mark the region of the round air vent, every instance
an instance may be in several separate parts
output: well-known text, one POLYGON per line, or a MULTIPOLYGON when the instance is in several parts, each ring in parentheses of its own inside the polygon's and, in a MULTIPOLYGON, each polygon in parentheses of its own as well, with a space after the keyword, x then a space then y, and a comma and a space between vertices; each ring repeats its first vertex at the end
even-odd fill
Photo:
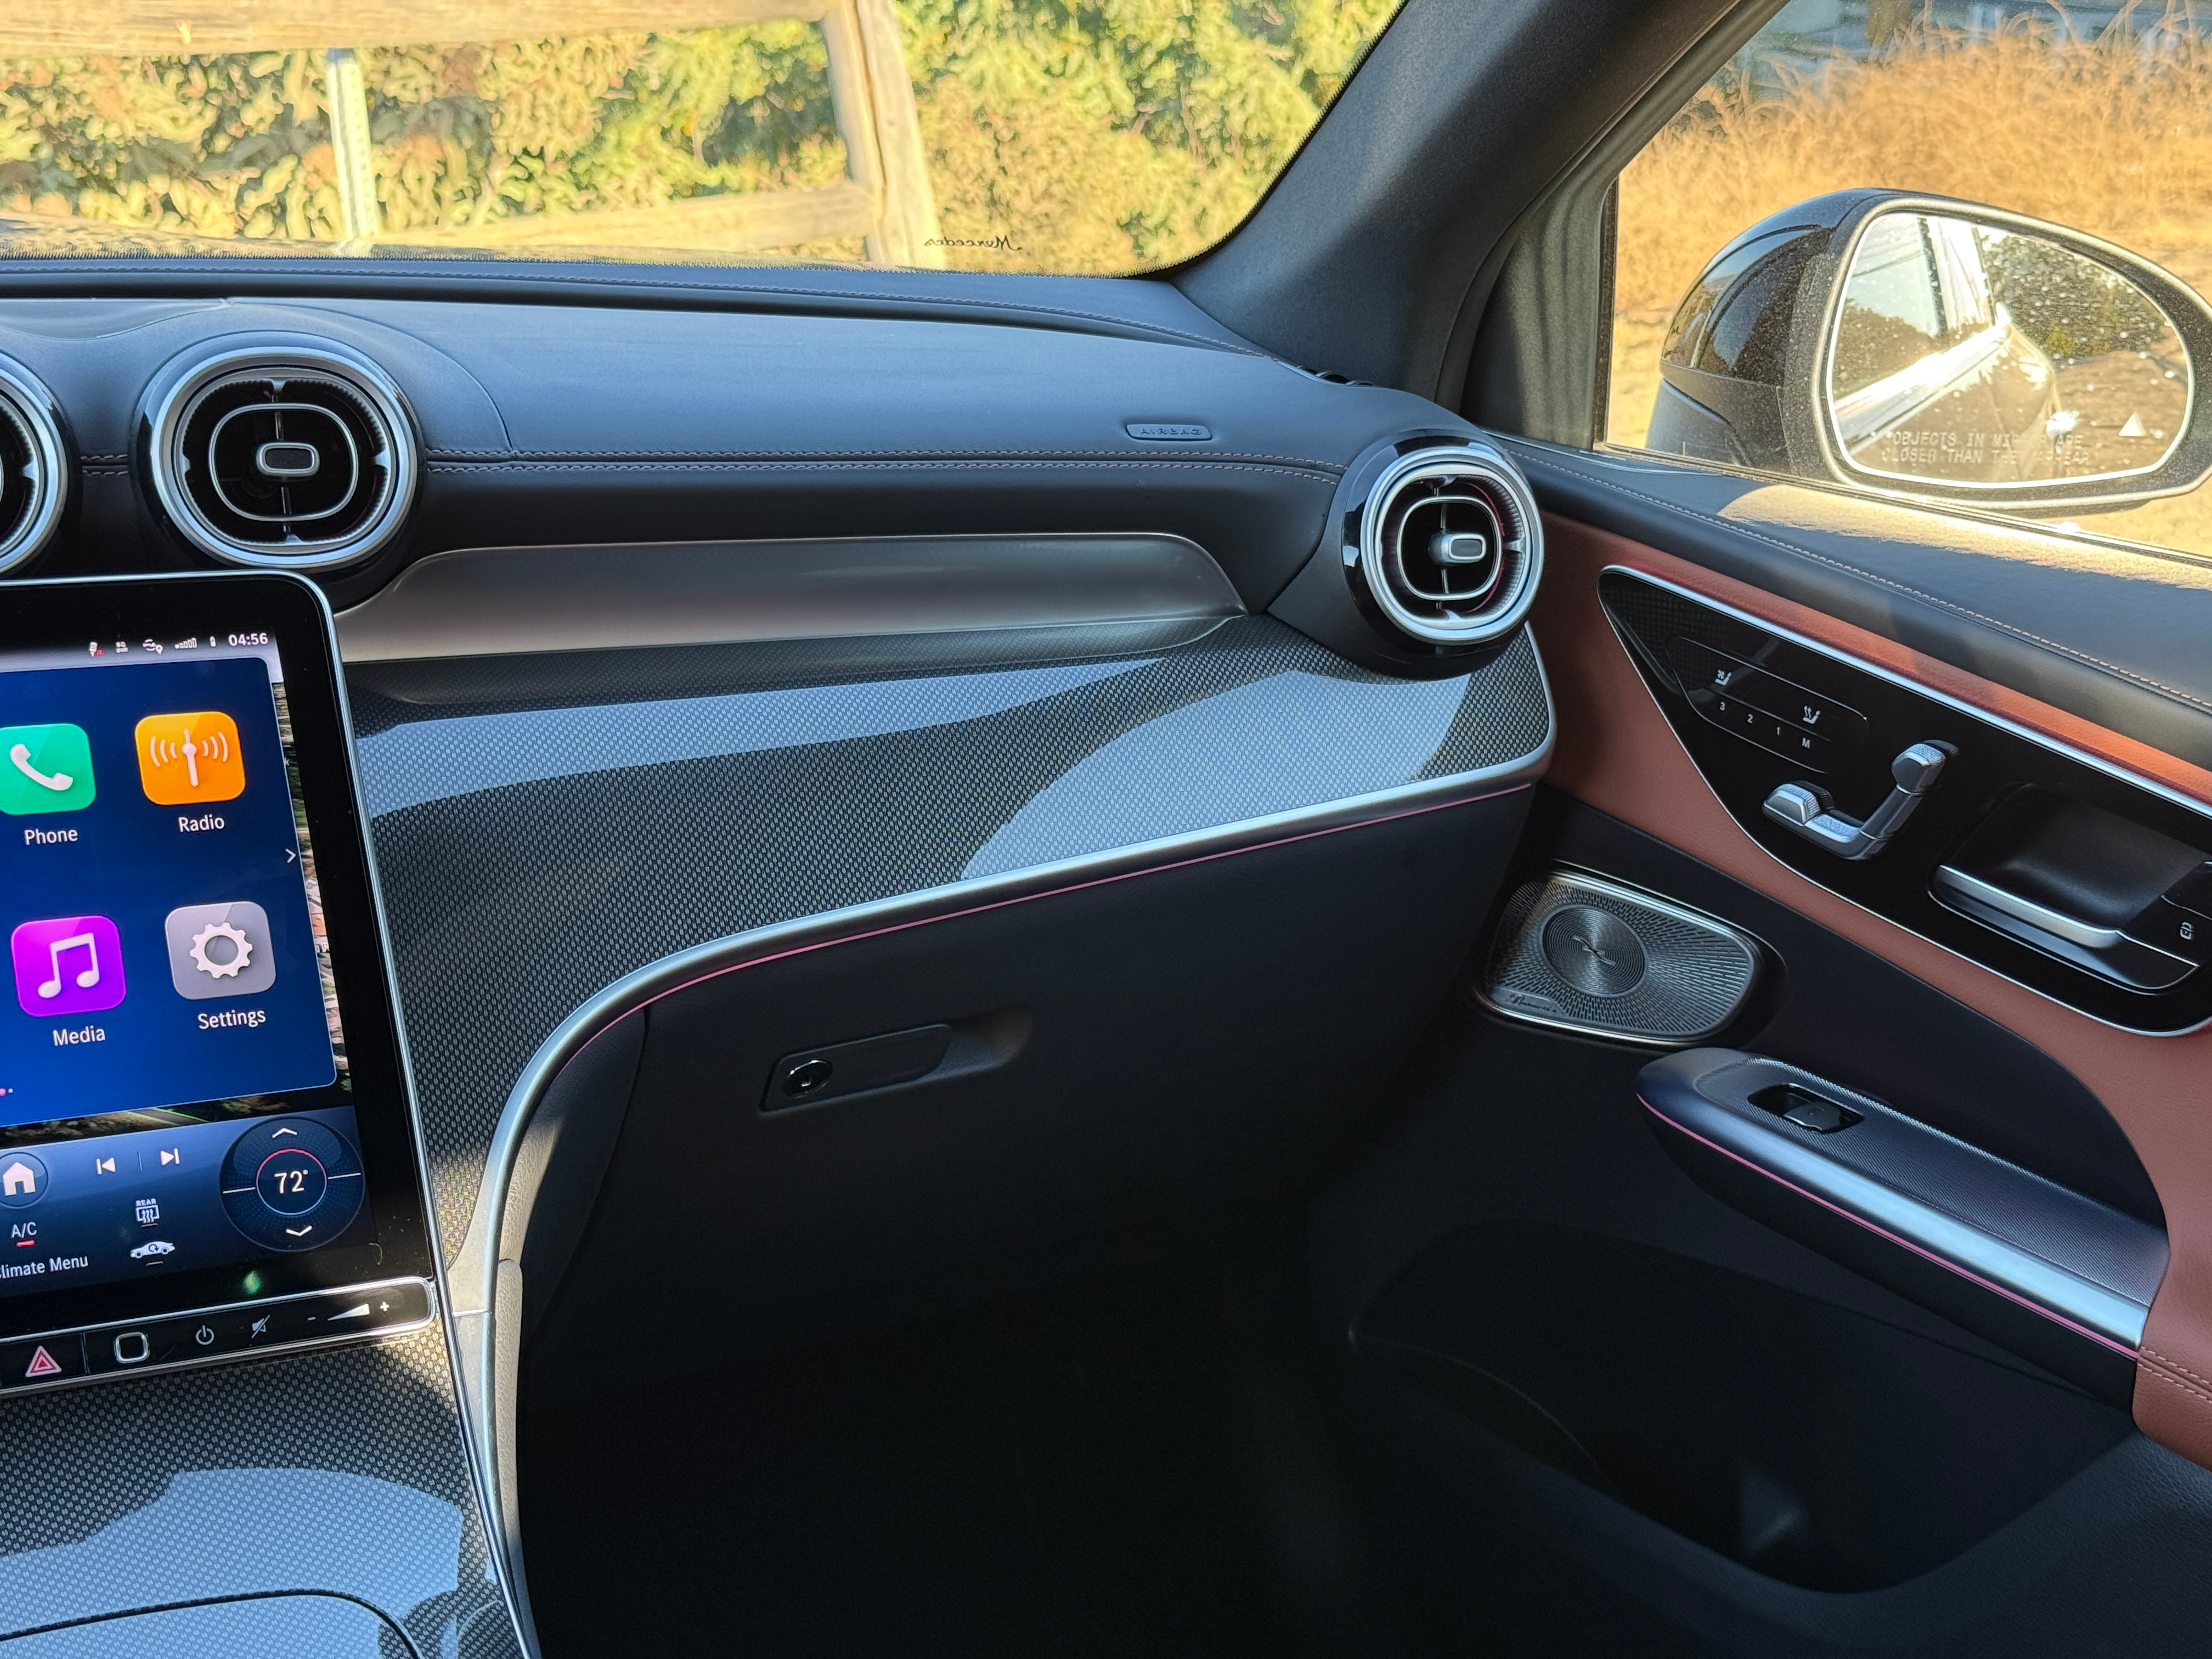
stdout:
POLYGON ((33 556, 47 540, 59 520, 66 500, 69 468, 56 405, 51 397, 27 372, 0 359, 0 571, 9 570, 33 556))
POLYGON ((148 419, 150 476, 160 505, 180 532, 198 548, 228 562, 262 567, 323 568, 362 560, 385 544, 401 526, 411 503, 417 471, 414 428, 398 390, 374 364, 333 349, 249 349, 224 354, 165 377, 148 419))
POLYGON ((1416 640, 1439 646, 1474 646, 1498 638, 1519 626, 1533 603, 1541 568, 1542 533, 1534 500, 1518 470, 1501 452, 1484 441, 1412 450, 1386 468, 1369 493, 1360 521, 1358 569, 1371 600, 1392 625, 1416 640))

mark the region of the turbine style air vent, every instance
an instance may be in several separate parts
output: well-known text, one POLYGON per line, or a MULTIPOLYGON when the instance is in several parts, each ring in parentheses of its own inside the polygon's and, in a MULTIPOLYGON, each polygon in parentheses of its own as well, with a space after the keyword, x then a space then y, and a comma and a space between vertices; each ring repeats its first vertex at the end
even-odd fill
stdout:
POLYGON ((69 470, 56 407, 50 395, 27 372, 0 360, 0 571, 9 570, 33 556, 48 538, 60 518, 66 499, 69 470))
POLYGON ((161 506, 180 532, 199 549, 227 562, 262 567, 326 568, 366 558, 387 542, 403 522, 412 499, 417 470, 414 430, 397 389, 373 364, 329 350, 245 351, 228 354, 185 369, 160 396, 149 422, 151 479, 161 506))
POLYGON ((1533 603, 1541 565, 1541 530, 1534 501, 1516 466, 1487 442, 1474 441, 1411 451, 1385 470, 1370 493, 1361 518, 1358 568, 1371 600, 1392 625, 1416 640, 1436 645, 1468 647, 1498 639, 1519 626, 1533 603))

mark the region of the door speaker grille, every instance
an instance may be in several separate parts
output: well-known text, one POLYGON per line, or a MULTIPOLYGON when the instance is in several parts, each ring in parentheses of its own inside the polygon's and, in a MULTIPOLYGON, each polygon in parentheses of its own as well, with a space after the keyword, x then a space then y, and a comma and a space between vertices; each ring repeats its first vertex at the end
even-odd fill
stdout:
POLYGON ((1741 1007, 1758 974, 1759 950, 1749 937, 1718 920, 1592 876, 1562 871, 1521 887, 1510 900, 1477 994, 1485 1006, 1507 1017, 1614 1038, 1675 1046, 1695 1042, 1723 1029, 1741 1007))

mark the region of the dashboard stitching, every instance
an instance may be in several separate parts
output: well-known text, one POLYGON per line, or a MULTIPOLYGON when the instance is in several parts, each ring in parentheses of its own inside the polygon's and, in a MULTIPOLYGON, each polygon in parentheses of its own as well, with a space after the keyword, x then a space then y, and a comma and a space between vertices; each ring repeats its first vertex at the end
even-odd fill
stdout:
MULTIPOLYGON (((811 297, 923 307, 945 306, 1005 314, 1011 313, 1077 319, 1169 337, 1266 361, 1278 361, 1255 347, 1173 327, 1067 307, 919 295, 815 289, 781 289, 666 279, 641 279, 611 276, 569 276, 532 270, 528 274, 531 282, 571 286, 625 288, 643 291, 673 289, 734 296, 752 295, 787 298, 802 302, 811 297)), ((178 274, 234 275, 237 267, 228 264, 181 261, 158 267, 178 274)), ((89 275, 112 274, 105 265, 72 266, 58 264, 41 269, 89 275)), ((459 283, 491 278, 494 272, 441 271, 439 276, 459 283)), ((502 265, 527 265, 531 261, 501 261, 502 265)))
MULTIPOLYGON (((2183 690, 1903 582, 1826 554, 1821 554, 1740 525, 1730 525, 1729 529, 1792 556, 1811 561, 1913 598, 2092 666, 2210 714, 2212 703, 2183 690)), ((1584 471, 1579 475, 1604 489, 1647 503, 1701 525, 1711 523, 1707 516, 1664 499, 1584 471)))
MULTIPOLYGON (((639 459, 661 460, 763 461, 842 459, 1057 459, 1153 461, 1156 452, 1123 450, 984 450, 950 452, 931 450, 763 451, 628 451, 571 452, 434 450, 428 452, 433 460, 538 461, 585 462, 639 459)), ((1240 461, 1281 463, 1341 474, 1342 465, 1315 458, 1237 452, 1218 451, 1176 455, 1164 464, 1183 461, 1215 464, 1240 461)))
POLYGON ((2188 1384, 2172 1374, 2162 1365, 2154 1364, 2139 1368, 2139 1375, 2146 1376, 2164 1382, 2199 1400, 2212 1402, 2212 1395, 2188 1384))
MULTIPOLYGON (((826 470, 874 470, 1050 468, 1054 461, 1010 459, 865 460, 800 459, 790 460, 699 460, 455 462, 430 462, 428 470, 441 472, 492 471, 773 471, 796 468, 826 470)), ((1332 482, 1334 475, 1282 466, 1193 460, 1170 461, 1135 459, 1096 459, 1085 463, 1088 466, 1159 471, 1175 470, 1236 471, 1288 477, 1316 482, 1332 482)))
POLYGON ((2139 1351, 2161 1365, 2197 1382, 2212 1385, 2212 1378, 2207 1378, 2171 1358, 2145 1346, 2139 1351))

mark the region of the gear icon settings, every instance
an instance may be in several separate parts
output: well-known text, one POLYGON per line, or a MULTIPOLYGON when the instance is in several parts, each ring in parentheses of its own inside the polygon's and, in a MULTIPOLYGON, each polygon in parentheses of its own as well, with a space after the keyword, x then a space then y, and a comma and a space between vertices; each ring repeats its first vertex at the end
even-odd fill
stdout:
POLYGON ((225 999, 256 994, 269 989, 276 980, 276 956, 268 915, 261 906, 246 900, 182 907, 168 914, 164 927, 173 985, 179 995, 189 1000, 225 999))
POLYGON ((226 922, 209 924, 193 937, 188 952, 197 969, 217 979, 236 978, 248 965, 253 957, 253 945, 246 933, 226 922))

